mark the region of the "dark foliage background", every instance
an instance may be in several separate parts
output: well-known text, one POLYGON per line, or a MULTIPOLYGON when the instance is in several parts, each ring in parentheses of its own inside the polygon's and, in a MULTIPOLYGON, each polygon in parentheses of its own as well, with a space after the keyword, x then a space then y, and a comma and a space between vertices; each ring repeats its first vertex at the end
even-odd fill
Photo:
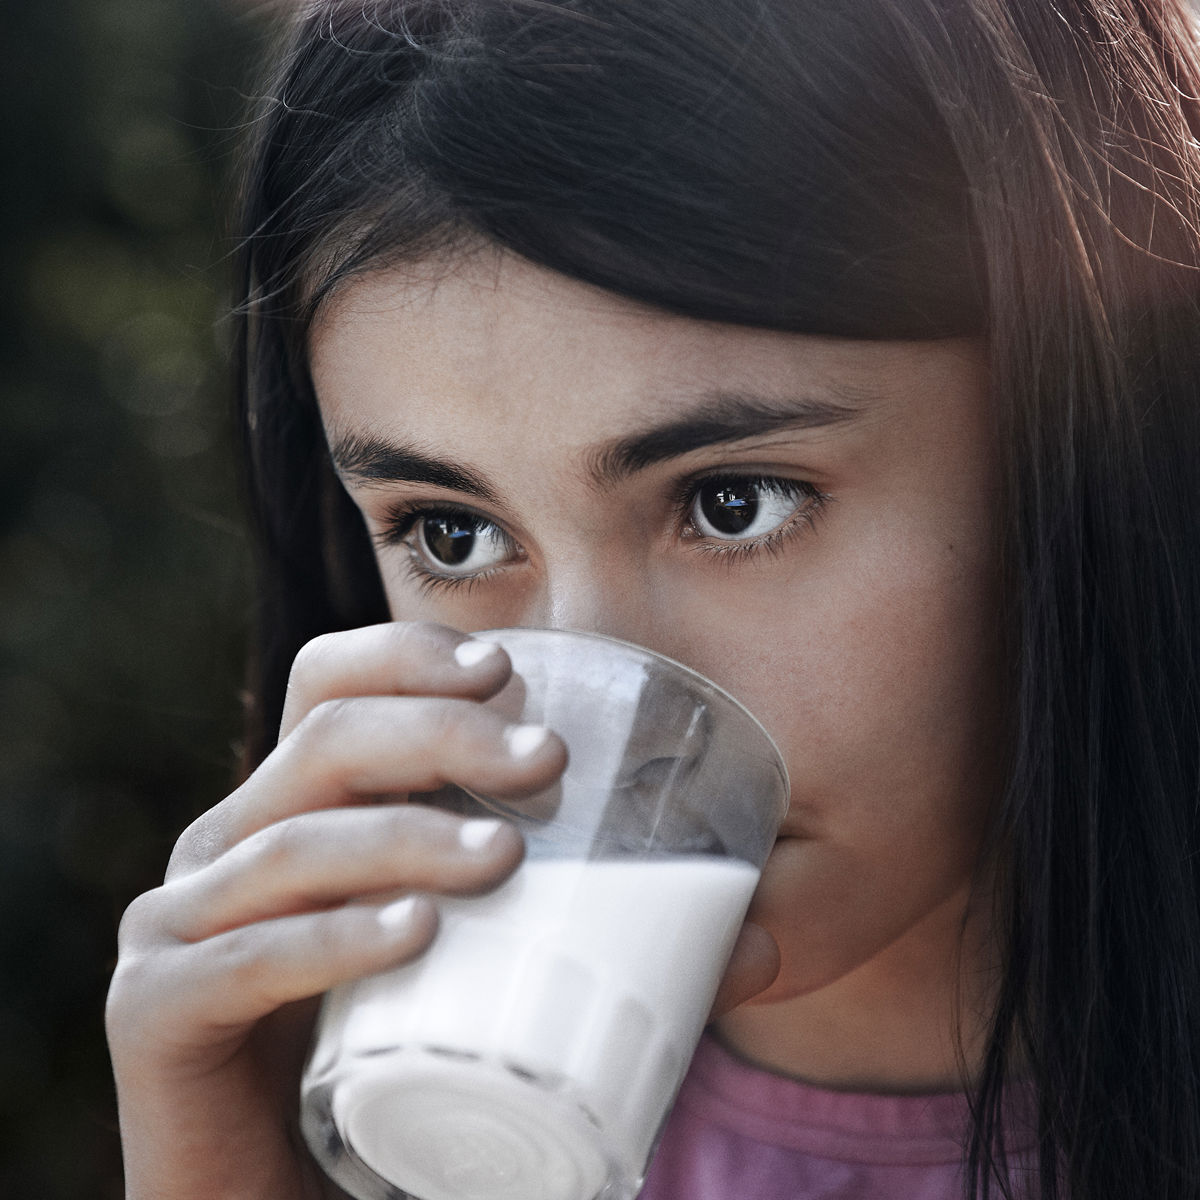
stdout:
POLYGON ((241 645, 248 618, 246 555, 228 446, 225 306, 228 243, 222 231, 244 94, 269 21, 263 9, 229 0, 0 0, 0 164, 4 218, 0 226, 0 590, 0 1196, 57 1200, 119 1197, 122 1192, 113 1094, 102 1030, 103 1002, 120 913, 134 895, 158 882, 175 835, 194 815, 227 791, 235 756, 241 645))

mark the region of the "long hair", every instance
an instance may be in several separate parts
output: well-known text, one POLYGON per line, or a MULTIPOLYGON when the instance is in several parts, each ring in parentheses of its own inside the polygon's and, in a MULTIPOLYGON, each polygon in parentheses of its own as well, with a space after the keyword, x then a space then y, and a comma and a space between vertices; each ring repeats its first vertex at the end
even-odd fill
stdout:
POLYGON ((985 337, 1006 463, 1003 560, 1011 719, 1009 780, 988 843, 1005 963, 984 1068, 974 1087, 967 1179, 972 1195, 1183 1198, 1200 1196, 1200 714, 1200 168, 1195 37, 1182 0, 361 0, 313 5, 294 25, 256 115, 244 186, 239 360, 246 472, 261 545, 261 631, 252 665, 251 761, 271 748, 292 656, 312 635, 387 617, 367 534, 330 469, 305 355, 306 332, 324 299, 359 272, 493 242, 555 271, 696 319, 858 339, 985 337), (1038 1174, 1016 1185, 1005 1167, 1002 1113, 1016 1071, 1037 1096, 1038 1174))

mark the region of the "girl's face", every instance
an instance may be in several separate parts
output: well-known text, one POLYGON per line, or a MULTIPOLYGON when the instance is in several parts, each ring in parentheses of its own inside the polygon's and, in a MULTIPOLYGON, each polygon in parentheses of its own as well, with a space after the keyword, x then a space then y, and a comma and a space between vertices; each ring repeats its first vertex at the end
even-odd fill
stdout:
POLYGON ((781 946, 782 969, 764 1000, 811 992, 879 956, 902 936, 961 911, 997 778, 998 696, 996 525, 998 486, 993 426, 979 347, 970 342, 864 343, 778 333, 687 319, 651 310, 500 254, 481 253, 441 269, 380 272, 352 284, 331 303, 313 332, 311 364, 334 462, 372 534, 393 617, 437 621, 468 630, 523 624, 596 631, 642 644, 698 669, 737 696, 762 720, 784 753, 793 786, 790 810, 751 911, 781 946))

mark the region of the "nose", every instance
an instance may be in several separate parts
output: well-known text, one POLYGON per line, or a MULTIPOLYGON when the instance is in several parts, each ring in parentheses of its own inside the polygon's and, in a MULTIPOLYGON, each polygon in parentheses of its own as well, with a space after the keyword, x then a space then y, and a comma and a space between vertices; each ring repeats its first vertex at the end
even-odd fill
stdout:
POLYGON ((578 536, 565 544, 544 543, 539 586, 527 595, 515 624, 598 634, 639 645, 709 675, 714 665, 702 613, 681 594, 679 581, 653 552, 602 538, 587 540, 578 536))
POLYGON ((550 628, 600 634, 632 642, 666 654, 662 642, 666 622, 655 601, 656 589, 645 571, 630 563, 615 563, 598 555, 587 555, 566 563, 557 564, 547 574, 543 590, 528 623, 550 628))

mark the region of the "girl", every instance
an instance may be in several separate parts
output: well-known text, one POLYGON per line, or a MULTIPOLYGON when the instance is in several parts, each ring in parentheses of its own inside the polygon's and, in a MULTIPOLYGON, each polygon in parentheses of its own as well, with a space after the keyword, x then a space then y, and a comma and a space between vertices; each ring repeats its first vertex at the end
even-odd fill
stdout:
POLYGON ((1189 12, 1175 0, 341 0, 312 5, 296 21, 255 123, 244 194, 241 418, 261 548, 262 625, 253 661, 247 778, 182 836, 163 885, 127 913, 108 1011, 132 1198, 333 1196, 294 1135, 298 1072, 318 992, 417 955, 436 934, 437 894, 488 890, 516 867, 522 847, 510 827, 461 821, 420 800, 444 783, 517 791, 546 785, 565 762, 552 731, 507 728, 478 703, 503 685, 507 659, 467 631, 520 623, 598 630, 645 644, 700 669, 747 703, 779 741, 793 780, 791 808, 645 1188, 646 1200, 780 1200, 784 1197, 1193 1197, 1200 1194, 1200 753, 1197 349, 1200 345, 1198 70, 1189 12))

